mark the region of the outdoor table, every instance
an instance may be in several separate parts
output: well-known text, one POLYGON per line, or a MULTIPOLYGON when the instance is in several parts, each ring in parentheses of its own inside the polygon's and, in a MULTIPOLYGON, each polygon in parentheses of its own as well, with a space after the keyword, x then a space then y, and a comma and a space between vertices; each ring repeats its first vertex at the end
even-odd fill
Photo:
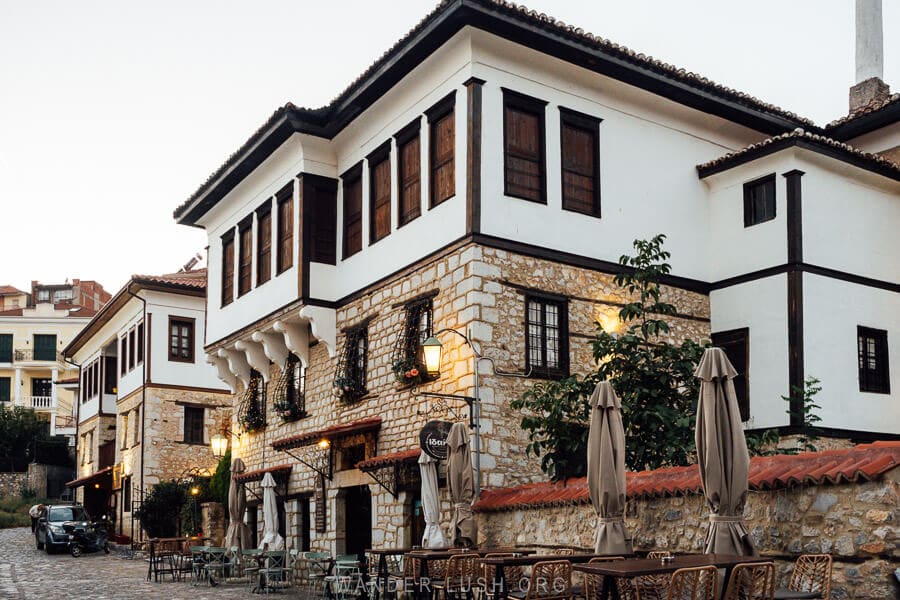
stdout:
MULTIPOLYGON (((378 556, 378 564, 376 574, 376 592, 380 592, 380 597, 385 598, 392 597, 388 588, 389 572, 387 561, 387 556, 401 556, 418 549, 405 547, 407 548, 397 548, 367 549, 366 552, 371 556, 378 556)), ((368 567, 366 571, 368 574, 368 567)))
POLYGON ((147 577, 147 581, 151 581, 159 582, 159 574, 171 574, 174 581, 176 574, 176 570, 181 568, 174 564, 174 557, 184 543, 190 541, 199 541, 199 538, 181 537, 171 537, 169 538, 153 538, 149 540, 150 548, 150 557, 147 577), (168 567, 161 569, 161 561, 164 559, 168 560, 168 567), (175 547, 171 550, 165 548, 170 545, 175 547))
POLYGON ((614 578, 624 577, 631 578, 647 575, 668 574, 682 568, 687 568, 711 566, 725 569, 725 575, 723 585, 726 590, 734 566, 743 563, 752 563, 771 562, 769 558, 757 556, 743 556, 727 554, 698 554, 694 555, 676 555, 671 561, 663 563, 660 559, 630 559, 590 564, 575 565, 573 569, 587 574, 604 576, 604 581, 599 600, 619 599, 618 590, 614 582, 614 578))
MULTIPOLYGON (((483 560, 481 564, 494 567, 495 571, 494 581, 490 584, 497 593, 498 600, 503 600, 507 598, 509 589, 505 577, 504 568, 516 566, 531 566, 539 562, 545 561, 566 560, 572 563, 586 563, 592 559, 602 555, 591 553, 579 553, 571 555, 545 554, 537 554, 531 549, 529 554, 520 556, 489 558, 483 560)), ((520 550, 513 550, 514 554, 520 550)))
MULTIPOLYGON (((258 576, 257 585, 251 589, 251 593, 263 594, 272 591, 278 591, 275 587, 271 586, 267 580, 264 571, 266 567, 266 562, 270 557, 266 552, 262 552, 252 557, 257 563, 257 578, 258 576)), ((287 563, 287 555, 286 551, 275 551, 278 552, 285 552, 284 558, 282 560, 282 568, 286 569, 287 563)))
POLYGON ((504 547, 506 548, 455 548, 435 550, 417 550, 409 552, 406 555, 419 561, 420 568, 419 577, 416 583, 416 591, 414 595, 418 598, 424 597, 423 582, 430 594, 430 584, 428 572, 428 562, 446 560, 453 556, 460 554, 470 554, 482 557, 488 554, 499 553, 517 553, 523 555, 535 554, 535 549, 528 548, 504 547))

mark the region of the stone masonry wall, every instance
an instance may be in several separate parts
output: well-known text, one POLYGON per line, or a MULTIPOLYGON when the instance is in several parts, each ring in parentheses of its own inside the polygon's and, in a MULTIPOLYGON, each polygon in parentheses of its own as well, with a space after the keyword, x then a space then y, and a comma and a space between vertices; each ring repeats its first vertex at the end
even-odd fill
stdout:
POLYGON ((27 473, 23 472, 0 472, 0 498, 4 497, 17 496, 21 495, 22 488, 26 478, 27 473))
MULTIPOLYGON (((744 515, 751 535, 760 553, 776 560, 779 586, 786 586, 793 560, 802 553, 829 553, 833 555, 832 598, 844 600, 881 600, 900 597, 900 589, 892 573, 900 564, 900 538, 897 526, 900 502, 900 469, 895 468, 883 480, 858 484, 803 486, 767 491, 750 492, 744 515)), ((633 536, 635 550, 669 549, 675 552, 702 552, 708 527, 708 510, 703 495, 629 500, 626 525, 633 536)), ((480 534, 484 543, 502 545, 540 542, 592 546, 596 517, 590 504, 479 514, 480 534)))

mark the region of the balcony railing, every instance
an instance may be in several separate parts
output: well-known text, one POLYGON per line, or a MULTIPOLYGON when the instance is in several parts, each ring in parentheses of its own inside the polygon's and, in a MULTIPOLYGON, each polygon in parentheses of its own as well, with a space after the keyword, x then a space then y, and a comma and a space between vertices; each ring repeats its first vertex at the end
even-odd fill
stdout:
POLYGON ((41 352, 37 358, 35 356, 35 352, 33 348, 27 349, 18 349, 14 350, 14 362, 39 362, 43 361, 48 362, 55 362, 62 363, 64 358, 61 352, 45 353, 41 352))
POLYGON ((75 420, 74 416, 68 415, 57 415, 55 423, 57 429, 64 428, 75 428, 75 420))
POLYGON ((54 397, 50 396, 23 396, 22 401, 23 405, 37 410, 51 410, 56 408, 56 403, 54 397))

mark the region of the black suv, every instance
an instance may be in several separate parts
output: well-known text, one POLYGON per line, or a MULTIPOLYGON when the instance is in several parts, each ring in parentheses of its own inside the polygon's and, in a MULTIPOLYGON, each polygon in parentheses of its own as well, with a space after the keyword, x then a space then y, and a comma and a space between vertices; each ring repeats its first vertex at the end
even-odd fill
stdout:
POLYGON ((47 505, 39 516, 35 532, 35 543, 38 550, 45 549, 49 555, 57 549, 63 549, 67 547, 69 542, 69 533, 65 531, 64 525, 77 523, 86 526, 90 523, 90 519, 82 506, 68 505, 47 505))

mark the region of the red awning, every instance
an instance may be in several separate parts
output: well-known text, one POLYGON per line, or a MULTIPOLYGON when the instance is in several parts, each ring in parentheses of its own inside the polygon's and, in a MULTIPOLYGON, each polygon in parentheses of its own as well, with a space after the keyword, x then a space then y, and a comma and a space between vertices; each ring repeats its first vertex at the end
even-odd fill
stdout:
POLYGON ((275 441, 270 445, 277 450, 285 450, 310 445, 324 439, 331 441, 357 434, 379 431, 382 421, 381 417, 372 417, 348 423, 336 425, 319 430, 303 433, 275 441))
POLYGON ((245 472, 235 476, 234 481, 241 483, 246 483, 260 481, 263 479, 266 473, 271 473, 276 479, 280 477, 285 477, 292 471, 292 465, 282 464, 284 465, 279 465, 245 472))
POLYGON ((360 470, 366 472, 386 467, 407 463, 416 462, 421 454, 421 449, 415 448, 398 452, 375 456, 369 459, 356 463, 355 467, 360 470))
POLYGON ((87 476, 67 482, 66 487, 75 488, 100 481, 103 477, 108 475, 112 478, 113 465, 99 470, 87 476))

